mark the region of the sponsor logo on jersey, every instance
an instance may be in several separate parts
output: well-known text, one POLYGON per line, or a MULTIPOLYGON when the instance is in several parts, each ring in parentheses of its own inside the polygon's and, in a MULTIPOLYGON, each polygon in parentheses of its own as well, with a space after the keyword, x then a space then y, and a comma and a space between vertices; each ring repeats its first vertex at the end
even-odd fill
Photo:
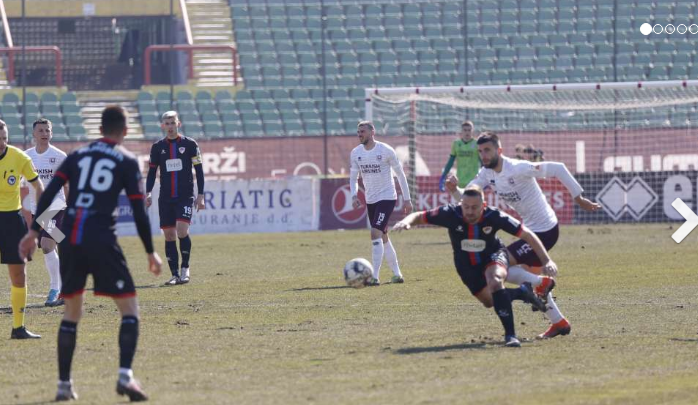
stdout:
POLYGON ((486 244, 485 240, 473 239, 465 239, 461 241, 461 250, 469 252, 481 252, 485 250, 486 244))
MULTIPOLYGON (((365 219, 366 211, 363 205, 357 209, 354 208, 352 204, 351 190, 349 184, 346 184, 336 190, 331 200, 332 212, 339 221, 348 224, 354 224, 365 219)), ((365 200, 363 190, 359 189, 358 194, 360 201, 365 205, 365 200)))
POLYGON ((457 232, 464 232, 463 226, 459 225, 456 229, 457 232))
POLYGON ((166 154, 166 152, 163 148, 161 151, 161 154, 166 154))
POLYGON ((483 227, 483 233, 487 235, 489 235, 492 231, 492 227, 490 226, 485 226, 487 227, 483 227))

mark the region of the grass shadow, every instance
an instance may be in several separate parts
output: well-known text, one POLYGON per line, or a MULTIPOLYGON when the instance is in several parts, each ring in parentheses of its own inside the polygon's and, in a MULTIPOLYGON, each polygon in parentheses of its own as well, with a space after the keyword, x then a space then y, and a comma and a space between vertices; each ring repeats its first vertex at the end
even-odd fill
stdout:
POLYGON ((672 341, 681 342, 691 342, 698 343, 698 339, 694 338, 693 339, 689 338, 671 338, 668 340, 672 341))
POLYGON ((354 288, 346 285, 343 286, 337 286, 315 287, 306 287, 287 290, 284 291, 288 292, 292 292, 311 291, 331 290, 342 289, 347 289, 354 288))
POLYGON ((426 353, 435 353, 448 351, 455 350, 480 350, 484 349, 488 346, 503 346, 503 343, 488 343, 481 342, 477 343, 473 343, 450 345, 443 346, 421 347, 412 347, 396 349, 394 353, 404 355, 426 353))

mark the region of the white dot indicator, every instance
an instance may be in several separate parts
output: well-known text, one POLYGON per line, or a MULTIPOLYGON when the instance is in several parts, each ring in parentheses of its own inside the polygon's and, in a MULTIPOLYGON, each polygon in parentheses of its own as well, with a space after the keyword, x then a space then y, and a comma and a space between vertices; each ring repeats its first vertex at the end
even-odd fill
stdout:
POLYGON ((640 26, 640 30, 641 34, 645 35, 645 36, 649 35, 652 31, 652 26, 648 23, 644 23, 640 26))

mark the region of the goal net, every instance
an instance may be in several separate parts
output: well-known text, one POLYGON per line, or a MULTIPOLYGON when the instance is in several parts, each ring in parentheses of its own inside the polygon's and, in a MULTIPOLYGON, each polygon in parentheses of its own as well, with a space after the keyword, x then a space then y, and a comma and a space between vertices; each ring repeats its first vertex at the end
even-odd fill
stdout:
MULTIPOLYGON (((417 193, 438 193, 438 181, 450 154, 452 141, 458 139, 462 121, 469 120, 474 123, 475 133, 492 130, 500 135, 504 155, 525 159, 563 162, 583 186, 586 195, 602 204, 604 212, 593 214, 580 212, 562 186, 555 179, 539 181, 562 223, 607 222, 660 222, 684 220, 671 205, 675 198, 682 198, 691 209, 696 209, 697 194, 696 171, 698 167, 698 81, 666 81, 662 82, 584 84, 401 88, 366 89, 366 119, 375 122, 377 136, 401 148, 404 166, 417 193)), ((490 195, 491 203, 499 204, 495 196, 490 195)))

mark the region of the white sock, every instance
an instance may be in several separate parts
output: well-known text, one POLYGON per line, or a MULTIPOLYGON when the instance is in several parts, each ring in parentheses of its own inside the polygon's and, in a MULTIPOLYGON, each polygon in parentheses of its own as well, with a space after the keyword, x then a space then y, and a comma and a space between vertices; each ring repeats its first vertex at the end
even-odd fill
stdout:
POLYGON ((529 272, 522 267, 517 265, 509 267, 506 279, 505 281, 513 284, 520 285, 525 282, 529 282, 533 287, 540 285, 542 281, 542 277, 529 272))
POLYGON ((129 379, 133 378, 133 373, 132 369, 123 368, 119 368, 119 376, 122 377, 120 376, 128 377, 129 379))
POLYGON ((60 291, 61 287, 60 266, 59 257, 55 249, 50 252, 44 255, 44 259, 46 268, 50 278, 50 289, 56 290, 60 291))
POLYGON ((372 254, 373 276, 375 279, 379 279, 380 268, 383 258, 384 252, 384 248, 382 238, 377 238, 379 239, 372 240, 372 254))
POLYGON ((385 258, 392 270, 395 276, 403 277, 402 276, 399 266, 397 257, 396 252, 389 238, 385 244, 384 242, 384 248, 385 258))
POLYGON ((548 310, 546 311, 546 315, 550 321, 554 324, 559 322, 565 318, 561 313, 559 309, 554 301, 551 293, 549 293, 547 298, 548 302, 547 304, 548 310))

